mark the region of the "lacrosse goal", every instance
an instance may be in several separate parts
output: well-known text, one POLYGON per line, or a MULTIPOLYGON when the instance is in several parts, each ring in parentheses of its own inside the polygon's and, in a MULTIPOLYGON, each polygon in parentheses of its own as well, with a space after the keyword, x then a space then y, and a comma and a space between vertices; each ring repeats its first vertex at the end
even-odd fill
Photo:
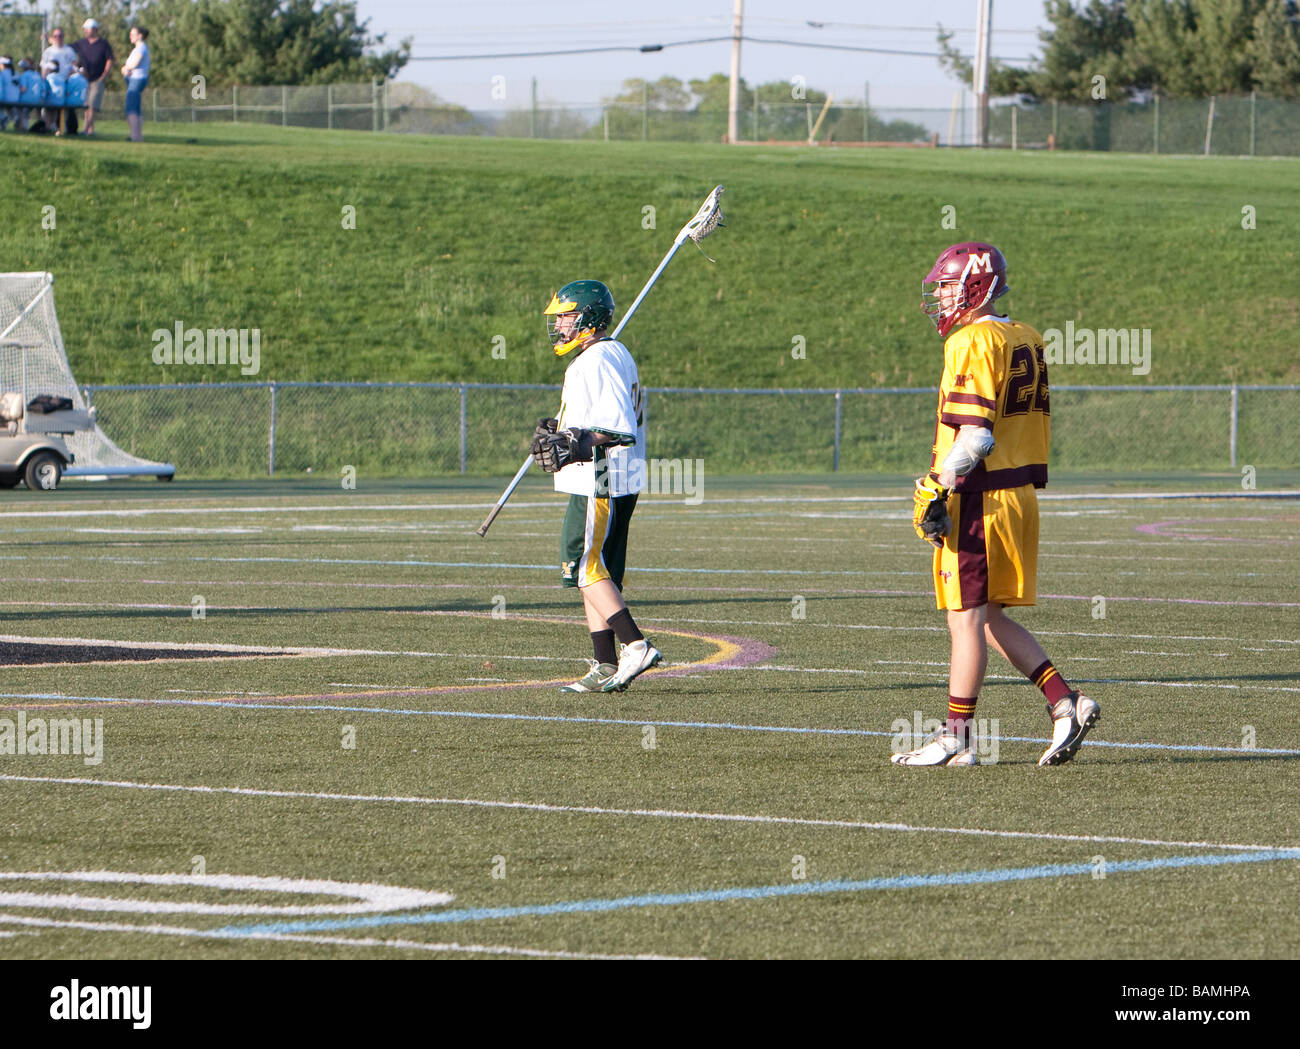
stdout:
MULTIPOLYGON (((35 398, 45 396, 70 399, 74 411, 86 414, 87 404, 73 377, 64 348, 54 304, 52 275, 44 272, 0 273, 0 394, 18 393, 25 407, 35 398)), ((88 421, 66 436, 66 443, 76 460, 63 472, 68 477, 151 476, 170 479, 176 470, 173 465, 139 458, 122 450, 101 430, 91 412, 82 418, 88 421)))

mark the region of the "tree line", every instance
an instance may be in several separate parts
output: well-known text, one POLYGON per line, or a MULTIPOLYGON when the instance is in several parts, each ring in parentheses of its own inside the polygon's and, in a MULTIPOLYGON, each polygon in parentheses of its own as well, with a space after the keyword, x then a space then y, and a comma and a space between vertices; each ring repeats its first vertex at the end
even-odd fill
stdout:
MULTIPOLYGON (((1258 92, 1280 98, 1300 98, 1300 20, 1296 0, 1088 0, 1087 4, 1061 0, 1045 0, 1047 27, 1039 32, 1043 57, 1023 68, 991 61, 988 92, 997 97, 1017 96, 1028 101, 1088 102, 1103 98, 1115 101, 1144 100, 1156 92, 1167 98, 1190 98, 1258 92)), ((940 64, 970 85, 972 81, 971 61, 958 53, 951 43, 952 34, 939 29, 940 64)))
MULTIPOLYGON (((663 120, 680 114, 682 127, 675 137, 719 140, 726 131, 730 103, 728 74, 716 73, 707 78, 685 81, 668 75, 651 82, 636 78, 624 80, 618 93, 603 99, 611 108, 611 133, 627 130, 622 126, 640 122, 644 106, 663 120)), ((815 123, 829 95, 800 81, 777 80, 751 86, 743 77, 739 78, 738 137, 766 139, 798 141, 808 138, 810 117, 815 123)), ((818 140, 860 141, 866 133, 872 140, 914 142, 927 140, 930 134, 924 126, 905 120, 884 120, 870 110, 864 123, 863 104, 855 100, 837 107, 833 98, 817 134, 818 140)))
MULTIPOLYGON (((150 29, 149 45, 155 56, 149 82, 157 86, 189 86, 194 75, 202 75, 208 86, 286 84, 323 84, 392 78, 410 59, 410 40, 403 40, 395 47, 385 47, 385 36, 369 32, 369 20, 359 21, 353 0, 54 0, 50 26, 62 26, 69 42, 80 39, 82 22, 93 17, 113 47, 119 68, 131 50, 127 31, 132 24, 150 29)), ((37 0, 0 0, 0 15, 38 11, 37 0)))

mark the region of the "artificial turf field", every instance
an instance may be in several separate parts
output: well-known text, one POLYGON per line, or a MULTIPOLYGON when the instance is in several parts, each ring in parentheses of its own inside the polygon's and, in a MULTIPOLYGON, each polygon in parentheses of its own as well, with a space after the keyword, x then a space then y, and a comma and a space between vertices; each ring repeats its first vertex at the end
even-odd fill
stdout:
POLYGON ((1019 613, 1069 679, 1102 703, 1102 720, 1071 765, 1037 769, 1049 726, 1041 696, 995 656, 976 716, 988 719, 985 764, 975 769, 898 769, 887 762, 899 720, 939 717, 945 706, 946 631, 930 592, 928 550, 911 532, 909 477, 707 478, 698 506, 672 495, 644 496, 632 524, 627 600, 668 664, 611 696, 560 694, 590 653, 575 594, 557 587, 561 498, 530 477, 484 540, 473 535, 501 481, 360 482, 354 492, 325 483, 68 483, 57 493, 0 493, 6 592, 0 607, 4 719, 102 718, 102 755, 0 754, 0 953, 10 958, 293 958, 487 956, 1196 958, 1293 957, 1300 951, 1293 901, 1300 886, 1300 736, 1291 715, 1300 687, 1294 548, 1300 517, 1295 473, 1258 478, 1290 497, 1242 499, 1239 476, 1057 478, 1043 503, 1038 608, 1019 613), (1127 498, 1156 490, 1217 498, 1127 498))

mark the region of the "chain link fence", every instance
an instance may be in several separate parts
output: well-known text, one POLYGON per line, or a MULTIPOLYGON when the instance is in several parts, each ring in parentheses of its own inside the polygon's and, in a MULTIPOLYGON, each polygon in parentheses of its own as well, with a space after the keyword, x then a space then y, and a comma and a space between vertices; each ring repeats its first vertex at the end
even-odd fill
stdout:
POLYGON ((1051 103, 1035 106, 1012 105, 996 106, 990 110, 990 145, 1011 148, 1040 148, 1051 142, 1057 149, 1178 154, 1294 156, 1300 154, 1300 103, 1252 95, 1190 100, 1172 100, 1155 97, 1144 103, 1098 103, 1094 105, 1066 105, 1051 103))
MULTIPOLYGON (((304 383, 95 386, 85 390, 101 427, 130 454, 173 463, 182 478, 251 478, 261 476, 339 475, 346 465, 372 478, 512 474, 526 455, 535 420, 555 413, 561 387, 547 385, 304 383)), ((728 390, 647 387, 647 451, 655 460, 702 459, 712 474, 915 471, 928 455, 935 422, 937 389, 728 390)), ((1053 388, 1052 467, 1067 470, 1216 470, 1248 465, 1285 469, 1300 466, 1300 433, 1278 422, 1300 414, 1300 386, 1058 386, 1053 388)))
MULTIPOLYGON (((525 138, 720 142, 727 132, 726 110, 666 108, 650 100, 570 104, 538 99, 535 87, 526 103, 474 109, 438 101, 434 93, 418 85, 377 81, 359 84, 148 88, 145 101, 145 117, 164 123, 228 122, 402 133, 468 135, 525 138)), ((995 103, 990 109, 989 142, 991 147, 1220 155, 1300 155, 1300 102, 1252 95, 1191 100, 1151 99, 1142 103, 1043 104, 995 103)), ((859 102, 832 103, 823 114, 820 102, 760 102, 756 94, 741 100, 737 133, 742 142, 808 142, 813 136, 820 145, 876 143, 924 146, 973 146, 976 134, 973 105, 967 100, 947 109, 903 108, 876 109, 859 102)), ((107 113, 123 112, 124 96, 115 84, 103 101, 107 113)))

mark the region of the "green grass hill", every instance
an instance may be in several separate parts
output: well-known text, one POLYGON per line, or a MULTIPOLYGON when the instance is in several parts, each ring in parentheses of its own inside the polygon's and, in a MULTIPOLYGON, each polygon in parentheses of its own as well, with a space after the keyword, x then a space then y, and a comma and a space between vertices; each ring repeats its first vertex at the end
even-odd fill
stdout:
POLYGON ((1054 384, 1298 382, 1300 220, 1294 189, 1300 166, 1293 160, 915 150, 844 150, 398 136, 237 125, 148 125, 145 145, 127 144, 108 121, 98 141, 2 137, 9 159, 0 194, 7 220, 0 234, 6 270, 51 270, 68 354, 80 383, 239 380, 239 369, 154 365, 151 332, 176 325, 262 330, 261 379, 441 380, 555 383, 562 372, 545 342, 541 310, 553 288, 574 277, 600 277, 626 306, 712 184, 725 183, 726 229, 705 243, 715 265, 686 244, 629 327, 626 337, 648 385, 803 387, 933 385, 939 376, 940 342, 916 307, 922 277, 941 248, 958 239, 998 243, 1010 260, 1010 312, 1040 328, 1150 328, 1153 364, 1146 376, 1125 367, 1057 366, 1054 384), (806 360, 791 357, 797 335, 806 340, 806 360), (1242 228, 1246 205, 1255 209, 1255 229, 1242 228), (943 227, 945 205, 955 209, 955 229, 943 227), (355 208, 355 229, 343 228, 346 206, 355 208))

